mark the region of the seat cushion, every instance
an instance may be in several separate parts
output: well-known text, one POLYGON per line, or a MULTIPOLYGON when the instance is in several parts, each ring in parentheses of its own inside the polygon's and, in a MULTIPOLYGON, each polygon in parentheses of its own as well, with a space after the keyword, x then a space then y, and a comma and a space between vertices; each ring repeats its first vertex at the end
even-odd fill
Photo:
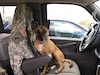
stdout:
POLYGON ((65 67, 62 71, 61 73, 55 74, 55 69, 56 71, 57 67, 56 68, 52 70, 48 73, 45 75, 80 75, 80 72, 77 64, 73 61, 73 66, 74 67, 70 68, 68 63, 65 62, 63 63, 65 67))

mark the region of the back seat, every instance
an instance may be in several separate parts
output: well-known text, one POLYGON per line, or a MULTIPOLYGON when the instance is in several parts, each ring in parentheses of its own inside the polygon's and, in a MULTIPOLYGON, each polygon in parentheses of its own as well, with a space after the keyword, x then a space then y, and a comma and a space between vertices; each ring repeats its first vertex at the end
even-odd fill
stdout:
MULTIPOLYGON (((9 75, 13 75, 12 69, 12 70, 9 62, 11 62, 9 61, 9 54, 8 54, 8 44, 9 44, 9 38, 10 38, 10 34, 7 33, 2 33, 0 34, 0 63, 2 68, 2 67, 7 70, 7 72, 9 75)), ((6 71, 5 72, 6 72, 6 71)))
POLYGON ((1 33, 0 36, 0 62, 8 61, 9 60, 8 47, 9 42, 10 34, 5 33, 1 33))

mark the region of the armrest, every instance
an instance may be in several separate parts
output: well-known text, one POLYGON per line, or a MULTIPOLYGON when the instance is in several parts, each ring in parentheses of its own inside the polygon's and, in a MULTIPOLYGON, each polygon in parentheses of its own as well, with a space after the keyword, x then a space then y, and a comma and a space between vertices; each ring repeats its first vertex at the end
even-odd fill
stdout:
POLYGON ((50 62, 52 59, 52 55, 50 54, 46 55, 42 55, 38 57, 34 58, 27 59, 23 61, 22 65, 22 69, 25 73, 29 73, 34 71, 39 68, 50 62))

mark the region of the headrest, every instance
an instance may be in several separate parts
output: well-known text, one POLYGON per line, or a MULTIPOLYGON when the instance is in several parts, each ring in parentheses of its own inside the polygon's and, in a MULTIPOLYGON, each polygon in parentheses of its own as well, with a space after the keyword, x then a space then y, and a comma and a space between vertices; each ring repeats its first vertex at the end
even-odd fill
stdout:
MULTIPOLYGON (((32 25, 30 24, 32 24, 33 16, 32 9, 25 4, 19 4, 16 9, 15 12, 13 20, 11 33, 11 37, 13 40, 14 41, 17 43, 19 37, 22 41, 21 37, 22 39, 23 37, 23 40, 27 38, 27 30, 30 32, 31 36, 32 37, 34 33, 33 33, 32 29, 32 25)), ((19 41, 20 41, 20 40, 19 39, 19 41)))

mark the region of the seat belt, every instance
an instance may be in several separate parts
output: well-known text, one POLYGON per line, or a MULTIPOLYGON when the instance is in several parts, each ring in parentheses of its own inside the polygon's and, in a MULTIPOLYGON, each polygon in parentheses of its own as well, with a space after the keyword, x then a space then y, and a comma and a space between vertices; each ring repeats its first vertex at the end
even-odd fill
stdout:
POLYGON ((31 25, 31 30, 30 31, 28 30, 29 26, 29 24, 27 22, 26 28, 27 38, 28 42, 27 42, 29 47, 32 49, 30 49, 34 56, 36 57, 40 55, 34 48, 33 43, 34 40, 31 40, 31 35, 32 37, 31 32, 34 34, 32 30, 32 26, 31 25))

